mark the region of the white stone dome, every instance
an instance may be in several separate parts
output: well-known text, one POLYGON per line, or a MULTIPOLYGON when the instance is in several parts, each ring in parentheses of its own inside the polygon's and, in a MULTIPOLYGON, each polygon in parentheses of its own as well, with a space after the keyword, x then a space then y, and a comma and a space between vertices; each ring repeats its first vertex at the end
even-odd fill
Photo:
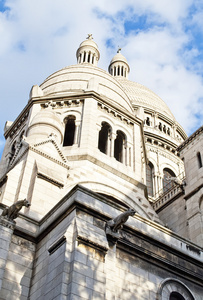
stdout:
POLYGON ((80 63, 85 63, 92 64, 96 66, 97 66, 97 62, 99 61, 100 57, 100 53, 97 45, 93 40, 92 34, 88 34, 88 36, 86 40, 81 43, 76 53, 77 61, 80 65, 80 63))
POLYGON ((117 61, 123 62, 127 64, 128 64, 127 60, 119 51, 112 59, 110 63, 110 65, 115 62, 119 62, 117 61))
POLYGON ((126 58, 120 53, 121 49, 119 48, 116 55, 113 57, 109 65, 108 70, 111 75, 118 77, 118 76, 121 77, 128 78, 128 75, 130 71, 130 68, 126 58))
POLYGON ((35 140, 35 142, 44 138, 47 138, 49 134, 54 134, 57 139, 61 142, 62 142, 63 134, 63 130, 62 125, 60 119, 56 113, 47 108, 40 111, 34 116, 28 128, 28 132, 27 135, 30 139, 35 140))
POLYGON ((123 88, 126 93, 130 99, 133 105, 133 106, 144 107, 142 108, 147 108, 155 112, 161 113, 161 114, 165 115, 174 121, 175 121, 175 118, 169 108, 163 100, 156 94, 148 88, 143 85, 136 82, 133 82, 122 77, 120 77, 116 79, 119 81, 123 88))
POLYGON ((123 109, 133 113, 133 110, 131 102, 124 90, 118 81, 113 77, 105 71, 93 65, 89 64, 78 64, 76 65, 70 66, 62 69, 49 76, 40 86, 43 92, 43 96, 59 96, 72 95, 85 94, 92 91, 97 93, 102 96, 112 104, 123 110, 123 109))

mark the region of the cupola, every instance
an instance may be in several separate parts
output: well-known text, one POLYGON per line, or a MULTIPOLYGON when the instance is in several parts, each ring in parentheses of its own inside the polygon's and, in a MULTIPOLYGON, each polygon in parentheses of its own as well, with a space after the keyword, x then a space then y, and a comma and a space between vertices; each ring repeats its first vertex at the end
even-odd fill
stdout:
POLYGON ((128 73, 130 72, 130 68, 126 59, 120 52, 121 50, 121 48, 119 48, 116 55, 115 55, 111 61, 108 69, 109 73, 113 76, 117 76, 124 77, 128 79, 128 73))
POLYGON ((92 34, 88 34, 88 36, 86 40, 81 43, 76 53, 77 61, 78 64, 85 63, 91 64, 92 65, 97 66, 97 63, 100 57, 100 55, 97 44, 93 41, 93 39, 92 34))

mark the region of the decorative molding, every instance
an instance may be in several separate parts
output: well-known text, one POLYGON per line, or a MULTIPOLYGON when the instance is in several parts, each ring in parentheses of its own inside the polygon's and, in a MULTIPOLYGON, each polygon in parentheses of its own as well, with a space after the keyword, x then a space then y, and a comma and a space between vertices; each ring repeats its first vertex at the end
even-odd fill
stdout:
POLYGON ((195 140, 197 136, 198 136, 202 133, 203 129, 203 126, 202 126, 198 129, 190 136, 179 146, 178 145, 177 151, 181 151, 188 145, 193 141, 195 140))
POLYGON ((48 139, 41 142, 33 145, 33 147, 35 147, 46 144, 47 143, 52 142, 54 145, 57 151, 61 157, 65 164, 66 162, 67 164, 67 161, 65 157, 59 147, 57 143, 54 138, 51 137, 53 136, 49 136, 48 139))
POLYGON ((14 125, 15 125, 13 129, 10 133, 10 137, 12 137, 21 126, 25 121, 27 118, 29 114, 29 111, 28 111, 23 115, 22 116, 15 124, 11 124, 14 125))
POLYGON ((182 296, 184 296, 184 299, 187 300, 195 300, 194 295, 193 297, 192 293, 186 285, 180 281, 174 278, 168 278, 161 282, 161 283, 158 289, 157 296, 157 300, 162 300, 169 299, 172 292, 176 292, 182 296))
POLYGON ((53 100, 48 99, 46 102, 41 103, 41 107, 45 109, 49 107, 51 107, 53 109, 61 108, 62 107, 67 108, 73 106, 77 106, 77 107, 85 100, 81 99, 77 98, 78 99, 72 99, 66 100, 62 98, 62 100, 58 100, 57 102, 57 99, 53 100))
POLYGON ((63 188, 64 186, 64 184, 56 180, 55 180, 52 178, 42 173, 38 172, 37 175, 37 177, 46 181, 60 188, 63 188))
POLYGON ((16 224, 15 221, 11 221, 6 218, 7 217, 0 216, 0 225, 2 225, 4 227, 8 228, 12 230, 14 230, 16 224))
POLYGON ((99 103, 98 101, 98 108, 105 111, 105 112, 109 114, 109 112, 112 116, 113 117, 119 119, 124 123, 128 125, 133 125, 134 123, 133 121, 128 118, 127 118, 123 115, 106 105, 102 103, 99 103))

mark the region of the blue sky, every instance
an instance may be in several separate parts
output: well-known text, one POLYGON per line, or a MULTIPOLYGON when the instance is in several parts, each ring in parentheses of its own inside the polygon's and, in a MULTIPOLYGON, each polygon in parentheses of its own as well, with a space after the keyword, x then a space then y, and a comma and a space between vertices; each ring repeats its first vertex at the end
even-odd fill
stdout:
POLYGON ((0 120, 0 157, 4 146, 3 128, 6 121, 14 121, 27 102, 32 85, 42 83, 47 76, 63 67, 77 63, 75 53, 80 43, 86 38, 88 33, 92 33, 95 40, 99 47, 101 56, 98 66, 106 70, 110 61, 117 51, 119 45, 122 49, 122 53, 127 59, 131 70, 129 79, 144 84, 155 92, 167 103, 177 120, 189 135, 202 125, 203 113, 203 2, 199 0, 113 0, 84 1, 80 0, 73 1, 69 0, 6 0, 0 2, 0 97, 1 101, 0 120))

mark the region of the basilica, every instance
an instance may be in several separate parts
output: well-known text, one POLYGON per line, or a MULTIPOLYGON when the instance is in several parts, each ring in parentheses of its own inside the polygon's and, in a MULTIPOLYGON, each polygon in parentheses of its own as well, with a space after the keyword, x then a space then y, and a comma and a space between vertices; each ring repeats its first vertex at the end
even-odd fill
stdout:
POLYGON ((121 53, 121 48, 109 63, 108 72, 97 66, 100 56, 99 49, 90 33, 76 51, 77 63, 57 71, 45 79, 41 86, 35 85, 31 88, 28 102, 14 122, 7 121, 4 130, 6 142, 0 165, 0 299, 17 300, 83 300, 87 299, 120 300, 203 300, 203 294, 203 133, 203 126, 188 137, 164 101, 147 87, 129 80, 130 67, 127 60, 121 53))

